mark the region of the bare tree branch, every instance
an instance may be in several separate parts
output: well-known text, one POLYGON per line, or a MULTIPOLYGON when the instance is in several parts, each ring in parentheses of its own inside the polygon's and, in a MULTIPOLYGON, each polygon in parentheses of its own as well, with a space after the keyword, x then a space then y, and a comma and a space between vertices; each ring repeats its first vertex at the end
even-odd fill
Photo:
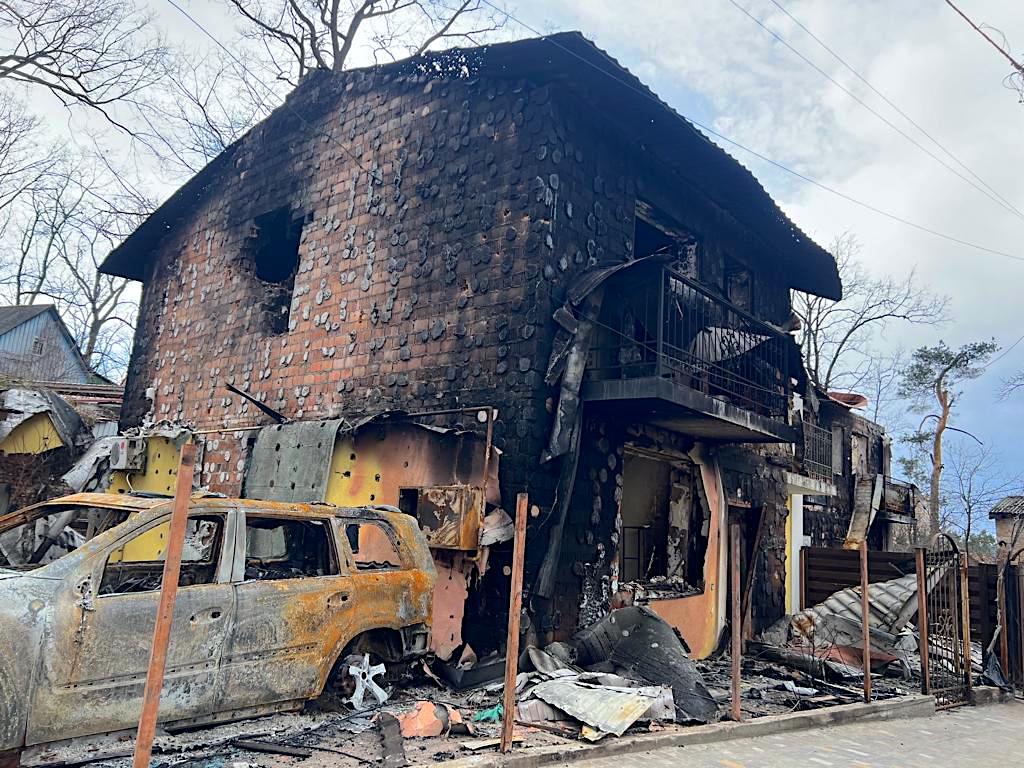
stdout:
POLYGON ((891 378, 892 369, 885 372, 877 370, 877 356, 872 348, 878 334, 894 323, 925 325, 941 325, 947 318, 948 298, 934 294, 922 287, 913 271, 902 279, 872 276, 857 260, 860 248, 854 236, 847 233, 834 241, 831 249, 836 258, 844 290, 843 299, 837 302, 795 291, 793 298, 793 308, 801 324, 801 342, 810 378, 820 388, 826 391, 840 387, 854 388, 863 382, 865 376, 891 378))

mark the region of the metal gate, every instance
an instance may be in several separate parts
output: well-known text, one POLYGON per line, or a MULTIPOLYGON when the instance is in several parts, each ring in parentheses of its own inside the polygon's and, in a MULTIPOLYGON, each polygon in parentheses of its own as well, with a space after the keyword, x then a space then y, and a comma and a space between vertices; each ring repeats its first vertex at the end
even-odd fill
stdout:
POLYGON ((923 608, 925 616, 919 618, 919 623, 923 685, 924 692, 934 695, 937 708, 949 708, 969 703, 971 683, 969 608, 966 604, 967 594, 964 583, 966 574, 956 542, 946 534, 939 534, 930 550, 919 550, 918 559, 919 611, 923 608), (921 594, 927 595, 924 600, 919 599, 921 594))

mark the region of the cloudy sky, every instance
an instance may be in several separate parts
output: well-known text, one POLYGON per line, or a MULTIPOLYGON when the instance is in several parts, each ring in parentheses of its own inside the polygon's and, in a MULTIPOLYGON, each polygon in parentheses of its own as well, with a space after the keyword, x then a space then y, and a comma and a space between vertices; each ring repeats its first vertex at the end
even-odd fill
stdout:
MULTIPOLYGON (((1019 261, 950 242, 873 213, 787 174, 732 145, 717 141, 753 172, 797 224, 823 245, 842 233, 854 233, 862 246, 861 258, 875 274, 903 275, 914 268, 933 291, 951 296, 952 322, 940 329, 890 328, 882 343, 908 349, 943 338, 951 345, 993 337, 1006 348, 1023 336, 1024 219, 977 191, 853 99, 756 23, 760 21, 812 62, 962 174, 969 174, 883 102, 770 0, 519 0, 509 6, 515 18, 502 35, 512 37, 578 29, 634 72, 679 112, 804 175, 891 214, 964 241, 1018 256, 1019 261)), ((1012 205, 1024 211, 1024 105, 1002 84, 1010 66, 941 0, 777 0, 781 5, 1012 205)), ((1024 430, 1024 396, 999 402, 1000 381, 1024 364, 1023 341, 967 389, 958 422, 1000 452, 1009 473, 1024 469, 1018 450, 1018 433, 1024 430)), ((1024 55, 1024 3, 1001 0, 963 0, 958 4, 974 19, 1000 28, 1018 55, 1024 55)), ((170 38, 203 49, 212 44, 166 0, 145 0, 170 38)), ((218 0, 177 0, 190 13, 227 45, 233 38, 232 19, 218 0)))
MULTIPOLYGON (((830 76, 963 175, 970 176, 823 49, 770 0, 658 0, 630 4, 627 13, 621 0, 520 1, 514 15, 540 31, 579 29, 632 70, 680 112, 782 164, 843 193, 915 223, 965 241, 1019 256, 1018 261, 952 243, 872 213, 785 173, 719 140, 731 154, 753 171, 793 220, 823 245, 844 232, 854 233, 862 245, 862 258, 875 273, 901 275, 914 268, 934 291, 951 296, 952 322, 940 329, 890 328, 883 343, 910 348, 942 338, 952 345, 993 337, 1006 348, 1024 335, 1024 220, 977 191, 837 87, 743 12, 747 11, 830 76)), ((861 0, 778 0, 787 11, 1018 210, 1024 210, 1024 105, 1001 83, 1010 66, 941 0, 872 2, 861 0)), ((1001 453, 1009 471, 1024 469, 1019 447, 1024 424, 1024 397, 998 402, 1001 380, 1024 364, 1024 341, 967 390, 959 422, 1001 453)), ((964 0, 958 5, 973 18, 1000 28, 1017 52, 1024 51, 1024 4, 992 0, 964 0)))

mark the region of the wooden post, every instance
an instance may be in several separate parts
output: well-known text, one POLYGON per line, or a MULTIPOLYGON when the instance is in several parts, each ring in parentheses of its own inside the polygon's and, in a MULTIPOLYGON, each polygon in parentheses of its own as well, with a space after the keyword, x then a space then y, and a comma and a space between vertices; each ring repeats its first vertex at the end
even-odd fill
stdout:
POLYGON ((968 562, 967 553, 961 553, 960 558, 960 590, 962 633, 962 649, 965 668, 966 699, 969 704, 972 700, 972 694, 973 680, 971 658, 970 598, 969 597, 968 562))
POLYGON ((193 479, 196 445, 190 442, 183 445, 181 449, 176 488, 165 551, 159 602, 154 626, 152 645, 135 747, 133 763, 134 768, 149 768, 172 624, 193 479))
POLYGON ((502 753, 507 753, 512 749, 515 715, 515 691, 518 666, 523 577, 526 525, 528 513, 528 497, 526 493, 520 493, 517 497, 510 594, 505 666, 502 728, 500 749, 502 753))
POLYGON ((860 542, 860 569, 861 591, 863 659, 864 680, 863 693, 865 702, 870 702, 872 697, 871 678, 870 618, 870 611, 868 569, 868 552, 866 539, 860 542))
POLYGON ((799 551, 800 555, 799 566, 800 564, 800 571, 799 610, 804 610, 807 606, 806 592, 807 588, 807 547, 802 546, 799 551))
POLYGON ((732 719, 738 723, 741 719, 741 667, 742 645, 742 624, 740 586, 740 524, 734 520, 730 526, 730 554, 729 561, 731 580, 731 692, 732 699, 731 708, 732 719))
POLYGON ((918 613, 919 647, 922 675, 922 693, 927 695, 931 691, 929 660, 928 616, 927 599, 926 549, 922 547, 916 547, 916 564, 918 595, 918 613))
POLYGON ((999 620, 998 627, 1000 634, 1000 657, 1003 673, 1008 681, 1011 677, 1009 666, 1009 629, 1007 622, 1006 579, 1006 573, 1009 565, 1005 563, 1001 566, 997 565, 997 597, 999 620))

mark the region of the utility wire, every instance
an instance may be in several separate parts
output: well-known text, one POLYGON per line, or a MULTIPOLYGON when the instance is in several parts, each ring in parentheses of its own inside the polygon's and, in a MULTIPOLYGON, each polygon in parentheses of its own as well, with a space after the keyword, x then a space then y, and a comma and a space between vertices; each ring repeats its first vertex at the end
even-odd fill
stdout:
MULTIPOLYGON (((254 81, 259 83, 267 93, 276 99, 279 96, 256 75, 225 45, 188 12, 175 0, 167 0, 167 2, 220 48, 254 81)), ((326 135, 312 127, 304 116, 285 100, 282 104, 298 118, 306 128, 312 129, 320 135, 326 135)), ((338 142, 338 146, 353 160, 359 168, 365 172, 367 170, 360 160, 342 142, 338 142)), ((265 110, 266 104, 262 100, 259 107, 265 110)))
MULTIPOLYGON (((682 117, 705 132, 745 152, 782 171, 833 195, 881 216, 942 239, 983 252, 1005 257, 1017 261, 1024 262, 1024 257, 973 243, 914 222, 862 201, 788 167, 722 134, 710 127, 686 115, 682 117)), ((480 0, 485 4, 500 12, 525 29, 618 83, 656 104, 662 109, 666 106, 653 93, 636 87, 632 83, 601 68, 592 62, 509 13, 496 5, 490 0, 480 0)))
POLYGON ((979 192, 1012 214, 1024 220, 1024 214, 1010 203, 997 194, 988 191, 963 174, 911 136, 834 78, 793 46, 788 41, 765 24, 736 0, 727 1, 754 22, 808 65, 885 124, 927 155, 979 192))
POLYGON ((840 55, 783 6, 778 0, 768 0, 809 36, 885 103, 899 114, 946 155, 1004 203, 1011 205, 1004 197, 955 155, 928 131, 913 119, 909 115, 864 77, 840 55))
MULTIPOLYGON (((702 130, 801 180, 869 211, 942 239, 980 251, 1024 262, 1024 257, 973 243, 938 231, 916 223, 854 198, 810 177, 793 170, 693 119, 684 116, 688 121, 702 130)), ((480 1, 512 20, 520 26, 559 48, 599 72, 662 107, 665 105, 651 93, 638 88, 631 83, 610 73, 522 21, 490 0, 480 1)), ((223 50, 251 77, 251 71, 223 44, 174 0, 166 0, 172 6, 223 50)), ((286 106, 309 128, 309 122, 285 101, 286 106)), ((362 163, 343 145, 343 150, 364 170, 362 163)), ((274 95, 270 89, 265 86, 266 90, 274 95)))

